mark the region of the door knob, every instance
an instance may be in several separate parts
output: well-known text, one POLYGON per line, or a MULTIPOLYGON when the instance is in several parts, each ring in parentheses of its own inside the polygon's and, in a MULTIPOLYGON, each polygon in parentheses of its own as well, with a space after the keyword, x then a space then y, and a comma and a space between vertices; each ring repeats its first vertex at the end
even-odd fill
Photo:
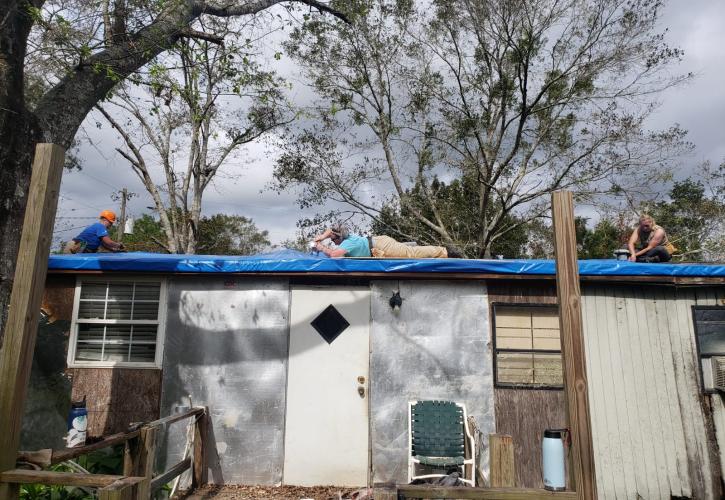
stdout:
POLYGON ((359 384, 364 384, 365 382, 365 377, 363 376, 359 376, 358 375, 357 380, 359 384))
POLYGON ((358 394, 361 396, 359 397, 364 397, 365 395, 365 388, 363 386, 359 386, 358 389, 358 394))

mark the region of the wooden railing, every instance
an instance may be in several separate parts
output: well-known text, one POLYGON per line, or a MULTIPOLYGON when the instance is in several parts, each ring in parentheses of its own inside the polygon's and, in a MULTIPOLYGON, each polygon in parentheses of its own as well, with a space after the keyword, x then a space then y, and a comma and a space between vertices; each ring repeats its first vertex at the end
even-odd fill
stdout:
POLYGON ((23 484, 37 484, 88 487, 98 488, 99 500, 149 499, 151 494, 176 477, 193 467, 192 476, 192 488, 206 483, 206 451, 205 440, 207 436, 208 413, 205 407, 195 407, 185 412, 170 416, 148 423, 127 432, 111 435, 98 442, 80 447, 58 450, 50 449, 19 453, 18 461, 46 468, 97 450, 124 443, 124 458, 123 475, 90 474, 18 469, 0 472, 0 483, 23 484), (160 475, 153 477, 153 468, 156 449, 156 438, 159 431, 172 423, 189 418, 194 418, 193 452, 191 456, 174 465, 160 475))

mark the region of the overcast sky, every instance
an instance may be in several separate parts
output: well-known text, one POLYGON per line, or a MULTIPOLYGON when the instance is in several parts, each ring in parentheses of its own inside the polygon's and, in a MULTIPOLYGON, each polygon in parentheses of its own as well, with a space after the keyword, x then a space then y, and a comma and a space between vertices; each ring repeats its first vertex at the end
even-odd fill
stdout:
MULTIPOLYGON (((725 92, 723 88, 725 72, 725 32, 722 28, 725 18, 725 3, 721 0, 673 0, 662 15, 662 27, 669 27, 668 42, 685 50, 684 62, 677 68, 678 72, 695 72, 696 78, 688 85, 667 91, 661 98, 662 105, 649 124, 650 128, 666 128, 676 122, 689 131, 689 139, 697 145, 694 154, 683 161, 683 168, 677 176, 684 179, 697 164, 707 159, 718 165, 725 157, 725 135, 722 130, 725 113, 725 92)), ((82 128, 90 141, 83 141, 80 152, 83 163, 82 171, 64 173, 53 244, 74 237, 104 209, 118 210, 118 202, 111 200, 111 194, 125 187, 138 195, 130 200, 128 211, 134 217, 150 212, 151 199, 124 159, 114 149, 117 144, 107 125, 99 129, 94 125, 98 117, 90 116, 82 128)), ((295 237, 297 219, 315 214, 301 212, 296 205, 294 193, 279 195, 264 188, 270 182, 274 153, 261 143, 246 149, 238 160, 226 166, 213 187, 204 194, 204 214, 222 213, 243 215, 253 219, 259 228, 268 230, 273 244, 295 237)), ((299 99, 308 98, 310 91, 298 87, 302 84, 299 78, 291 78, 297 87, 293 94, 299 99)), ((291 77, 296 74, 296 67, 284 66, 280 70, 291 77)), ((283 59, 279 64, 290 64, 283 59)))

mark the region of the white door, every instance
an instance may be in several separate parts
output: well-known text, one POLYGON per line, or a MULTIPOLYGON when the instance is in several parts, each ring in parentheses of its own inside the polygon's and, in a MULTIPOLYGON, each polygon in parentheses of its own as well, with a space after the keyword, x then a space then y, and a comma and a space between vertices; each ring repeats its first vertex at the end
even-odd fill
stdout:
POLYGON ((296 287, 291 292, 290 335, 283 483, 291 485, 311 486, 315 485, 366 486, 368 477, 368 392, 370 290, 361 288, 296 287), (311 325, 331 304, 344 321, 332 309, 315 324, 328 336, 328 341, 311 325), (333 340, 332 335, 345 326, 345 322, 350 324, 333 340))

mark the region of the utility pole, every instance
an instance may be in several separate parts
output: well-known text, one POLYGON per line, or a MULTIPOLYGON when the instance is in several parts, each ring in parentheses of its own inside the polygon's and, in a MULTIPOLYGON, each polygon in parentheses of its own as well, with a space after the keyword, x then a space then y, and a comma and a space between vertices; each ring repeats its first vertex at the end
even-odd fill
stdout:
POLYGON ((120 214, 117 235, 116 233, 116 238, 119 243, 122 243, 123 237, 125 232, 126 220, 126 208, 127 202, 131 197, 137 196, 136 193, 128 192, 128 188, 123 188, 122 190, 112 193, 111 198, 115 201, 120 201, 120 214))
POLYGON ((122 243, 125 230, 126 216, 126 204, 128 195, 127 188, 123 188, 121 191, 121 197, 120 220, 119 227, 117 237, 117 242, 122 243))

